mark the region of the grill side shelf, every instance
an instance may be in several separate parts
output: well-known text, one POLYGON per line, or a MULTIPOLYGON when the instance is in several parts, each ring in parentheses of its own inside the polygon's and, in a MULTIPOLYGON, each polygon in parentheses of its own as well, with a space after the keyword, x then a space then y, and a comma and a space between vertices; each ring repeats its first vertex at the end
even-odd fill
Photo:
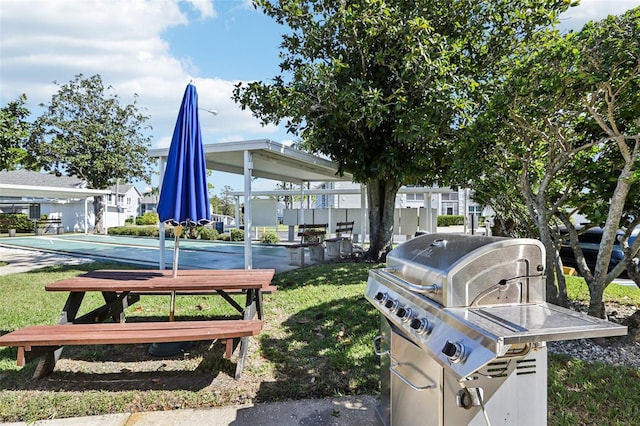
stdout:
POLYGON ((505 345, 588 338, 620 336, 627 334, 627 327, 555 305, 546 303, 529 304, 503 305, 468 308, 444 308, 453 320, 471 325, 499 337, 505 345))

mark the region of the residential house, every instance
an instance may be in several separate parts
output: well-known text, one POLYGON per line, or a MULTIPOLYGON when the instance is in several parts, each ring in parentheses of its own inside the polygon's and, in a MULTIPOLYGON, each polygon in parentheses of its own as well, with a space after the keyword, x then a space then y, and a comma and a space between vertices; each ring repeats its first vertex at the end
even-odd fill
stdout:
POLYGON ((142 198, 143 199, 142 195, 135 186, 128 184, 118 184, 107 189, 112 193, 106 196, 106 227, 124 226, 127 219, 133 219, 140 214, 142 198))
POLYGON ((12 188, 11 195, 2 195, 4 191, 0 191, 0 212, 7 213, 19 213, 28 214, 30 219, 35 220, 45 216, 52 219, 61 219, 63 229, 67 232, 85 232, 85 222, 88 227, 88 231, 92 230, 94 222, 93 197, 81 194, 82 190, 86 189, 86 182, 75 177, 59 176, 49 173, 42 173, 26 170, 0 171, 0 183, 5 188, 12 188), (79 191, 77 196, 71 195, 75 191, 79 191))
MULTIPOLYGON (((93 230, 95 221, 93 201, 96 193, 104 194, 104 191, 99 191, 86 189, 86 183, 79 178, 24 170, 0 171, 0 213, 21 213, 28 214, 31 219, 35 220, 45 216, 51 219, 61 219, 64 232, 89 232, 93 230)), ((132 185, 114 185, 110 190, 109 194, 104 195, 106 203, 105 222, 107 228, 113 226, 124 225, 127 218, 135 218, 138 214, 140 207, 141 193, 132 185)))

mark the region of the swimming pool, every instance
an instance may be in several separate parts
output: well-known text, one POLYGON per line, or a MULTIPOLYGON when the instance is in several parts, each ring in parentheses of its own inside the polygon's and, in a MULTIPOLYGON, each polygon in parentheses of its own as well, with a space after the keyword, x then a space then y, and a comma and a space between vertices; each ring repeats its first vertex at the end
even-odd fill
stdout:
MULTIPOLYGON (((89 234, 66 234, 62 235, 0 238, 0 246, 32 249, 114 261, 158 266, 159 259, 159 240, 154 238, 89 234)), ((244 269, 244 243, 180 239, 179 269, 244 269)), ((276 268, 280 270, 287 269, 288 255, 284 246, 253 245, 252 250, 253 268, 276 268)), ((174 240, 168 238, 165 242, 165 268, 170 269, 172 265, 174 240)))

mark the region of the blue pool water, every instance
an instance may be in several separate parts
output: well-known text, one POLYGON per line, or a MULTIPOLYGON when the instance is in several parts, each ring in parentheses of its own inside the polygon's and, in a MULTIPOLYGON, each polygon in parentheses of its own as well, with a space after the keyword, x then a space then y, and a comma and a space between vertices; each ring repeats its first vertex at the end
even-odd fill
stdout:
MULTIPOLYGON (((103 235, 66 234, 62 235, 17 237, 0 239, 0 246, 32 249, 125 262, 131 262, 157 266, 159 261, 159 240, 152 238, 103 235)), ((179 269, 239 269, 244 268, 244 243, 194 240, 181 239, 179 246, 179 269)), ((283 268, 289 258, 284 246, 273 246, 256 245, 252 248, 253 268, 273 268, 277 265, 283 268)), ((172 266, 174 239, 166 239, 165 244, 165 267, 169 270, 172 266)))

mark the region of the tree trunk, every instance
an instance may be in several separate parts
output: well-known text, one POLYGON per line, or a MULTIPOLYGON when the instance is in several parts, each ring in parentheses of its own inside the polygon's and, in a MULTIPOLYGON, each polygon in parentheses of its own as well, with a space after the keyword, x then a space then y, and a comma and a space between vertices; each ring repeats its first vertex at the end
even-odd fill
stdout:
POLYGON ((104 196, 94 196, 94 200, 93 204, 94 208, 94 222, 95 224, 94 229, 94 233, 99 234, 103 234, 105 230, 105 222, 104 224, 105 219, 104 215, 105 207, 104 196))
POLYGON ((394 224, 394 220, 395 198, 400 185, 394 181, 382 180, 369 180, 366 185, 368 204, 370 235, 370 245, 369 249, 365 255, 365 259, 380 262, 386 261, 386 254, 392 249, 392 240, 394 224))
POLYGON ((588 314, 595 317, 605 319, 605 305, 603 296, 605 285, 596 281, 590 287, 590 299, 588 311, 588 314))

